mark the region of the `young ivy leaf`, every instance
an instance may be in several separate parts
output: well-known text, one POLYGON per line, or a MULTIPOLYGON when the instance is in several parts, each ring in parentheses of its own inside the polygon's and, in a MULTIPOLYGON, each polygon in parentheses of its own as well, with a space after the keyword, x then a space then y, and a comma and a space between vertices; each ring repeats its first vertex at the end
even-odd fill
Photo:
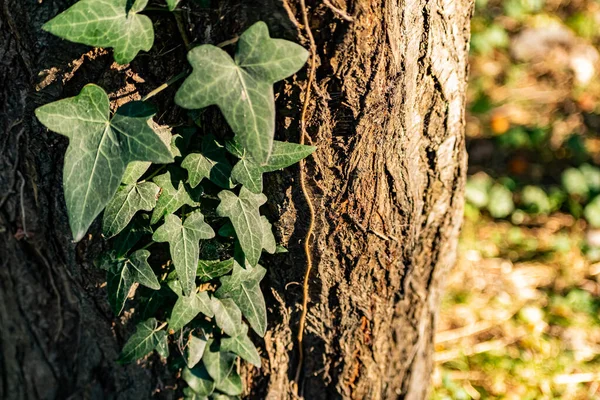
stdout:
POLYGON ((233 258, 228 260, 220 261, 215 261, 199 260, 198 263, 197 275, 201 282, 207 282, 218 277, 225 275, 233 269, 233 258))
MULTIPOLYGON (((231 177, 235 183, 240 183, 245 186, 254 193, 261 193, 263 189, 262 173, 272 172, 292 165, 312 154, 316 149, 315 147, 286 142, 274 141, 272 153, 268 160, 267 164, 261 165, 257 162, 249 155, 240 155, 238 163, 234 166, 231 172, 231 177)), ((230 148, 230 151, 234 154, 238 152, 230 148)))
POLYGON ((176 7, 180 0, 166 0, 166 2, 170 11, 173 11, 176 7))
POLYGON ((127 164, 132 161, 139 160, 160 163, 168 163, 173 161, 170 151, 150 127, 147 122, 154 114, 154 110, 142 102, 132 102, 120 107, 111 119, 110 115, 109 98, 101 87, 87 84, 77 96, 48 104, 36 109, 36 117, 49 129, 69 138, 69 146, 65 156, 63 176, 64 192, 71 229, 76 242, 82 238, 93 221, 115 194, 118 188, 127 164))
POLYGON ((169 322, 169 328, 177 331, 182 328, 190 322, 200 313, 202 313, 210 318, 214 316, 211 306, 211 300, 206 292, 200 292, 189 296, 180 296, 174 306, 171 315, 169 322))
POLYGON ((248 265, 245 269, 235 262, 232 275, 221 277, 220 280, 222 284, 220 288, 215 292, 215 296, 220 299, 230 298, 234 301, 257 334, 263 337, 266 332, 266 326, 267 322, 266 315, 266 305, 259 284, 267 272, 260 264, 253 268, 248 265))
POLYGON ((226 298, 221 300, 214 297, 211 300, 211 306, 215 316, 217 326, 223 330, 228 336, 237 336, 241 331, 242 321, 241 319, 242 315, 240 310, 233 300, 226 298))
POLYGON ((114 47, 114 59, 119 64, 126 64, 132 61, 140 50, 149 51, 154 43, 154 32, 151 20, 146 16, 137 14, 146 7, 148 0, 135 0, 129 9, 130 0, 80 0, 71 7, 43 25, 42 29, 62 38, 75 42, 97 47, 114 47))
POLYGON ((206 396, 210 396, 213 392, 215 388, 215 381, 211 377, 208 372, 206 368, 203 364, 200 364, 195 367, 191 368, 185 367, 182 373, 182 377, 186 382, 191 390, 197 395, 206 398, 206 396))
POLYGON ((242 383, 240 375, 233 369, 232 370, 226 379, 225 379, 216 385, 216 389, 224 393, 229 396, 239 396, 242 392, 242 383))
POLYGON ((132 335, 123 348, 122 352, 118 360, 119 363, 125 364, 144 357, 158 347, 166 337, 166 333, 158 323, 156 319, 152 318, 138 324, 136 327, 136 332, 132 335))
POLYGON ((218 384, 227 378, 233 368, 235 362, 236 356, 232 353, 222 351, 213 341, 209 341, 202 360, 207 371, 211 378, 218 384))
POLYGON ((169 242, 170 251, 177 274, 183 290, 184 295, 189 296, 196 287, 195 282, 198 258, 199 258, 199 240, 212 238, 216 235, 210 226, 204 222, 204 217, 199 210, 193 212, 188 216, 183 224, 177 216, 170 214, 165 218, 165 223, 156 230, 153 235, 153 240, 160 242, 169 242))
POLYGON ((183 161, 181 166, 188 170, 190 185, 194 189, 205 177, 220 187, 227 189, 232 187, 231 180, 231 172, 232 168, 225 156, 226 152, 224 148, 220 145, 216 141, 213 135, 208 135, 203 137, 202 144, 202 149, 201 153, 190 153, 183 161))
POLYGON ((162 189, 155 208, 152 214, 151 224, 157 223, 163 216, 168 215, 176 211, 185 204, 192 206, 196 206, 197 204, 190 196, 187 192, 182 181, 178 182, 178 186, 176 190, 172 184, 171 173, 167 171, 167 173, 157 176, 152 180, 162 189))
POLYGON ((155 207, 160 188, 155 184, 151 182, 144 182, 121 186, 113 198, 106 207, 103 218, 103 233, 108 238, 115 236, 123 230, 129 223, 136 213, 141 210, 150 211, 155 207))
POLYGON ((221 349, 236 354, 241 357, 241 358, 258 367, 262 366, 259 354, 255 346, 248 336, 248 327, 244 324, 242 324, 242 328, 237 336, 228 338, 223 338, 221 341, 221 349))
POLYGON ((138 250, 125 259, 115 259, 113 265, 107 270, 107 290, 109 303, 115 315, 119 315, 123 309, 129 293, 134 283, 137 282, 151 289, 156 290, 160 290, 160 285, 154 273, 147 260, 151 253, 146 250, 138 250))
POLYGON ((234 60, 223 49, 210 45, 197 46, 188 53, 188 59, 193 68, 193 72, 186 80, 176 94, 175 102, 182 107, 189 109, 199 109, 215 104, 219 107, 240 143, 260 165, 267 163, 271 151, 275 127, 275 110, 273 90, 273 83, 283 79, 297 72, 305 63, 308 57, 308 52, 297 44, 284 40, 270 38, 267 26, 264 22, 257 22, 249 28, 240 36, 234 60))
POLYGON ((259 211, 259 207, 265 203, 267 199, 265 195, 261 194, 255 194, 242 186, 239 196, 230 191, 221 191, 218 195, 221 202, 217 208, 217 213, 221 216, 229 218, 234 227, 237 238, 248 262, 252 265, 256 265, 260 257, 263 246, 263 227, 259 211))
POLYGON ((208 340, 203 331, 199 335, 191 334, 187 342, 186 355, 185 359, 188 367, 193 368, 199 363, 204 353, 208 340))

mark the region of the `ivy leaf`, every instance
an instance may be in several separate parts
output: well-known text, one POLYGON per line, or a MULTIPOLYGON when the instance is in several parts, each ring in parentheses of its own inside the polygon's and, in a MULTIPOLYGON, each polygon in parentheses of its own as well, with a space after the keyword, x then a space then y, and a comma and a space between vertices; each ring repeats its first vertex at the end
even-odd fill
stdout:
MULTIPOLYGON (((151 162, 139 161, 135 161, 128 164, 126 168, 122 179, 122 183, 127 185, 136 183, 146 172, 152 164, 151 162)), ((161 139, 166 146, 170 148, 173 158, 181 155, 178 148, 175 145, 176 140, 181 135, 172 135, 170 127, 161 126, 153 122, 153 129, 161 139)))
POLYGON ((272 231, 272 226, 266 217, 261 215, 261 221, 263 234, 262 247, 270 254, 275 254, 277 245, 275 238, 272 231))
POLYGON ((151 289, 156 290, 160 290, 160 285, 154 273, 147 260, 151 253, 146 250, 138 250, 130 255, 129 258, 121 259, 113 259, 112 263, 107 272, 107 290, 109 303, 115 315, 119 315, 122 311, 130 291, 134 283, 137 282, 151 289))
POLYGON ((228 338, 223 338, 221 341, 221 349, 224 351, 228 351, 238 355, 243 359, 256 366, 261 367, 261 360, 258 352, 255 346, 248 336, 248 327, 244 324, 242 324, 242 328, 237 336, 228 338))
POLYGON ((170 353, 168 345, 168 337, 166 333, 167 332, 162 331, 160 332, 159 333, 159 342, 156 347, 156 350, 159 355, 164 359, 168 358, 170 353))
POLYGON ((208 372, 206 368, 203 364, 201 364, 193 368, 184 368, 182 373, 182 377, 193 391, 195 393, 200 396, 208 396, 212 394, 215 388, 215 381, 211 377, 208 372))
POLYGON ((230 374, 227 377, 227 378, 220 382, 216 385, 216 389, 230 396, 239 396, 242 392, 242 383, 240 375, 233 369, 230 374))
POLYGON ((152 318, 138 324, 136 327, 136 332, 132 335, 124 346, 121 354, 118 360, 121 363, 128 363, 146 356, 148 354, 159 346, 160 342, 166 337, 166 333, 158 323, 156 319, 152 318))
POLYGON ((173 11, 176 7, 180 0, 166 0, 166 2, 170 11, 173 11))
POLYGON ((148 0, 135 0, 129 10, 130 0, 80 0, 71 7, 43 25, 42 29, 55 35, 73 42, 81 43, 95 47, 114 47, 114 59, 119 64, 126 64, 132 61, 140 50, 149 51, 154 43, 154 32, 151 20, 146 16, 137 14, 146 7, 148 0))
POLYGON ((108 301, 115 316, 119 316, 123 309, 129 293, 134 282, 133 275, 124 261, 117 261, 107 272, 107 285, 108 301))
POLYGON ((199 395, 190 388, 192 387, 183 388, 184 400, 208 400, 208 397, 199 395))
POLYGON ((148 120, 154 115, 154 111, 148 106, 140 102, 127 103, 119 109, 110 120, 109 98, 103 89, 95 85, 86 85, 78 96, 51 103, 36 109, 36 117, 49 129, 69 138, 69 146, 66 153, 63 175, 64 191, 71 229, 76 242, 82 238, 95 218, 113 197, 118 188, 127 164, 136 160, 166 163, 173 161, 170 151, 148 124, 148 120))
POLYGON ((270 38, 267 26, 264 22, 257 22, 244 32, 240 37, 234 61, 225 51, 215 46, 205 45, 196 47, 188 53, 188 59, 193 68, 193 72, 186 80, 176 94, 175 101, 179 106, 189 109, 199 109, 215 104, 220 108, 227 121, 241 144, 260 165, 266 163, 271 152, 275 127, 275 111, 273 89, 273 83, 292 75, 302 67, 308 58, 308 52, 297 44, 284 40, 270 38))
POLYGON ((190 196, 187 192, 182 182, 179 180, 177 189, 174 188, 172 182, 171 173, 167 171, 167 173, 157 176, 152 180, 162 189, 151 219, 151 224, 155 224, 164 216, 172 213, 176 211, 185 204, 192 206, 196 206, 197 204, 190 196))
POLYGON ((137 250, 136 252, 132 253, 126 265, 126 267, 131 269, 133 280, 151 289, 156 290, 160 290, 160 285, 154 272, 150 266, 147 260, 151 253, 147 250, 137 250))
POLYGON ((214 297, 211 300, 211 306, 215 316, 217 326, 223 330, 227 335, 236 336, 241 332, 242 321, 241 319, 242 315, 240 310, 233 300, 227 298, 220 300, 214 297))
POLYGON ((126 227, 136 213, 141 210, 150 211, 155 207, 160 188, 155 184, 151 182, 145 182, 121 186, 113 198, 106 207, 103 219, 103 234, 109 238, 115 236, 126 227))
POLYGON ((261 165, 257 162, 249 155, 240 154, 240 150, 228 145, 228 150, 235 155, 237 154, 240 159, 236 165, 232 168, 231 177, 235 183, 240 183, 255 193, 261 193, 263 189, 262 173, 272 172, 292 165, 312 154, 317 149, 315 147, 286 142, 274 141, 272 153, 265 165, 261 165))
POLYGON ((190 185, 194 189, 205 177, 220 187, 227 189, 232 187, 231 180, 231 172, 232 168, 225 156, 226 152, 223 146, 219 145, 213 135, 208 135, 203 137, 202 144, 202 149, 201 153, 192 153, 187 156, 182 163, 182 167, 188 170, 190 185))
POLYGON ((214 316, 211 306, 211 301, 207 293, 208 292, 201 292, 188 296, 180 296, 174 306, 171 315, 169 322, 169 328, 177 331, 182 328, 190 322, 200 313, 210 317, 214 316))
POLYGON ((195 283, 197 264, 199 256, 199 240, 212 238, 216 235, 210 226, 204 222, 204 217, 199 210, 190 214, 182 225, 181 219, 170 213, 165 219, 165 223, 157 229, 153 236, 153 240, 160 242, 169 242, 170 252, 180 282, 185 295, 189 295, 196 288, 195 283))
POLYGON ((186 362, 189 368, 194 368, 200 361, 204 353, 208 340, 202 331, 201 336, 190 335, 189 339, 187 343, 186 356, 186 362))
POLYGON ((212 340, 208 344, 203 357, 203 363, 210 377, 218 384, 224 380, 229 375, 233 368, 236 357, 233 353, 225 352, 221 351, 212 340))
POLYGON ((122 257, 146 234, 152 234, 152 230, 149 225, 150 216, 143 214, 133 219, 133 220, 118 236, 113 239, 113 248, 117 257, 122 257))
POLYGON ((218 277, 225 275, 233 269, 233 258, 228 260, 220 261, 215 261, 199 260, 198 262, 197 275, 201 282, 207 282, 218 277))
POLYGON ((237 305, 256 333, 262 337, 266 332, 266 327, 267 323, 266 316, 266 305, 259 284, 267 272, 260 264, 253 268, 248 265, 245 269, 235 262, 232 275, 221 277, 220 280, 222 284, 220 288, 215 292, 215 296, 220 299, 231 298, 237 305))
POLYGON ((248 262, 252 265, 256 265, 260 257, 262 249, 263 233, 259 207, 265 203, 267 199, 263 194, 254 194, 244 187, 242 187, 238 198, 232 191, 221 191, 218 195, 221 201, 217 209, 217 213, 221 216, 229 218, 233 225, 241 247, 248 262))

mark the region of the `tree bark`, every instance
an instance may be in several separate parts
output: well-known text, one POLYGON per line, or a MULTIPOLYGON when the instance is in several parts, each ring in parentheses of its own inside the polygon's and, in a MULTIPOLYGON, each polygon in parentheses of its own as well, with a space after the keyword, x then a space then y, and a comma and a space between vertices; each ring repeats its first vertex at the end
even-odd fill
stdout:
MULTIPOLYGON (((309 25, 316 45, 316 74, 307 114, 307 133, 319 150, 307 162, 307 184, 316 219, 311 249, 314 266, 309 277, 307 323, 303 343, 305 356, 298 385, 294 381, 298 359, 297 329, 300 318, 306 262, 302 247, 307 232, 308 206, 298 184, 298 168, 271 175, 266 181, 270 219, 275 221, 278 238, 290 253, 266 259, 269 272, 263 284, 269 312, 269 330, 262 344, 263 368, 244 371, 248 398, 293 399, 297 394, 307 399, 424 399, 429 386, 435 317, 443 281, 454 260, 463 207, 466 160, 463 130, 471 1, 427 0, 307 0, 309 25)), ((0 0, 0 94, 2 131, 0 161, 0 399, 146 399, 153 393, 161 398, 174 398, 174 392, 164 387, 170 376, 161 363, 152 359, 145 365, 117 366, 114 361, 131 328, 110 314, 101 274, 90 262, 104 247, 95 225, 88 238, 77 244, 71 242, 62 194, 62 160, 67 140, 42 128, 32 113, 37 106, 78 93, 83 85, 92 81, 106 88, 116 103, 139 97, 184 68, 185 52, 170 14, 150 13, 158 35, 153 50, 122 69, 112 65, 112 54, 87 48, 59 40, 41 31, 41 25, 74 2, 65 0, 0 0)), ((258 19, 266 21, 273 35, 310 45, 299 1, 262 0, 250 1, 229 0, 202 9, 190 1, 181 16, 193 43, 218 43, 237 35, 258 19)), ((308 75, 307 68, 277 87, 278 139, 297 141, 308 75)), ((161 97, 159 117, 165 122, 183 120, 186 113, 172 106, 173 88, 161 97)))

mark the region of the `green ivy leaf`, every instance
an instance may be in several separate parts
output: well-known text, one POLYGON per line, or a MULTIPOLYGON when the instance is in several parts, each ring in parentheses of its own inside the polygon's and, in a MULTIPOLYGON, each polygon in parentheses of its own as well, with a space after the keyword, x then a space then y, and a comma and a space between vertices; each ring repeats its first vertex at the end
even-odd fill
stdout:
POLYGON ((270 254, 274 254, 277 248, 277 244, 274 236, 272 230, 272 226, 266 217, 261 215, 261 221, 263 234, 262 247, 266 251, 270 254))
POLYGON ((147 261, 150 255, 150 251, 144 249, 133 252, 126 263, 126 267, 131 269, 133 280, 151 289, 156 290, 160 290, 160 285, 154 272, 147 261))
POLYGON ((148 120, 154 115, 154 111, 148 106, 140 102, 128 103, 118 109, 114 116, 110 119, 109 99, 103 89, 95 85, 86 85, 78 96, 51 103, 36 109, 36 117, 49 129, 69 138, 69 146, 66 153, 63 177, 64 191, 71 229, 76 242, 80 240, 96 217, 113 197, 118 188, 127 164, 136 160, 166 163, 173 161, 170 151, 148 124, 148 120))
POLYGON ((198 262, 197 275, 201 282, 207 282, 218 277, 225 275, 233 269, 233 258, 228 260, 220 261, 215 261, 199 260, 198 262))
POLYGON ((184 368, 182 373, 182 377, 193 391, 195 393, 199 396, 208 396, 212 394, 215 388, 215 381, 211 377, 208 372, 206 368, 203 364, 201 364, 193 368, 184 368))
POLYGON ((220 278, 222 285, 215 293, 216 297, 221 299, 226 298, 231 298, 237 305, 256 333, 263 337, 266 332, 266 327, 267 323, 266 316, 266 305, 259 284, 267 272, 260 264, 253 268, 249 266, 245 269, 235 262, 232 275, 226 276, 220 278))
POLYGON ((217 209, 217 213, 221 216, 229 218, 233 225, 241 247, 248 262, 252 265, 256 265, 260 257, 263 246, 263 232, 261 218, 259 211, 259 207, 265 203, 267 199, 263 194, 254 194, 244 187, 242 187, 238 198, 232 191, 221 191, 218 195, 221 201, 217 209))
POLYGON ((227 378, 220 382, 216 385, 216 389, 230 396, 239 396, 242 392, 242 383, 240 375, 233 369, 230 374, 227 377, 227 378))
POLYGON ((214 297, 211 300, 211 306, 214 313, 217 326, 223 330, 227 335, 236 336, 241 332, 242 321, 241 319, 242 315, 240 310, 232 299, 226 298, 221 300, 214 297))
POLYGON ((192 387, 183 388, 184 400, 208 400, 208 397, 199 395, 190 388, 192 387))
MULTIPOLYGON (((135 161, 128 164, 126 168, 121 182, 126 185, 135 184, 146 172, 152 164, 151 162, 139 161, 135 161)), ((164 143, 171 151, 172 157, 182 156, 175 144, 176 140, 182 136, 178 135, 172 135, 170 127, 165 127, 154 123, 153 126, 154 130, 164 143)))
POLYGON ((258 352, 255 346, 248 336, 248 327, 243 323, 241 329, 237 336, 228 338, 223 338, 221 341, 221 349, 236 354, 241 357, 241 358, 258 367, 261 367, 261 360, 258 352))
POLYGON ((109 238, 114 236, 121 232, 128 224, 136 213, 141 210, 150 211, 155 207, 160 188, 155 184, 151 182, 144 182, 121 186, 113 198, 106 207, 103 219, 103 234, 109 238))
POLYGON ((136 331, 129 339, 123 348, 122 352, 118 360, 121 363, 128 363, 144 357, 157 348, 166 336, 166 332, 159 325, 157 319, 152 318, 138 324, 136 327, 136 331))
POLYGON ((285 142, 273 141, 273 149, 266 165, 261 165, 257 162, 249 155, 240 154, 238 149, 233 148, 228 145, 229 151, 241 158, 231 171, 231 177, 235 183, 240 183, 245 186, 254 193, 261 193, 263 189, 262 173, 272 172, 292 165, 312 154, 316 149, 315 147, 285 142))
POLYGON ((124 306, 131 288, 135 282, 137 282, 151 289, 156 290, 160 290, 160 285, 154 273, 147 260, 151 253, 146 250, 137 250, 127 258, 123 259, 113 259, 112 266, 110 266, 107 272, 107 290, 109 303, 115 315, 119 315, 124 306))
POLYGON ((152 230, 149 225, 149 216, 145 214, 141 214, 133 219, 133 220, 118 236, 113 239, 113 249, 115 252, 117 257, 125 256, 130 249, 134 247, 145 234, 152 234, 152 230))
POLYGON ((173 11, 176 7, 180 1, 181 0, 166 0, 166 2, 170 11, 173 11))
POLYGON ((189 368, 194 368, 200 361, 204 353, 208 340, 202 331, 199 336, 194 334, 190 335, 189 339, 187 343, 186 354, 186 363, 189 368))
POLYGON ((210 318, 214 315, 211 306, 211 300, 206 292, 200 292, 189 296, 180 296, 175 304, 171 313, 171 317, 169 321, 169 328, 178 331, 194 319, 198 314, 202 313, 210 318))
POLYGON ((166 333, 167 332, 159 332, 159 342, 156 347, 156 350, 159 355, 164 359, 168 358, 170 353, 168 345, 168 337, 166 333))
POLYGON ((126 64, 132 61, 140 50, 149 51, 154 43, 154 32, 151 20, 146 16, 137 14, 146 7, 148 0, 135 0, 129 10, 130 0, 80 0, 71 7, 43 25, 42 29, 62 38, 75 42, 97 47, 114 47, 114 57, 116 62, 120 64, 126 64))
POLYGON ((171 214, 179 209, 185 204, 192 206, 196 206, 197 204, 190 196, 187 192, 182 182, 179 180, 177 189, 175 189, 172 183, 171 173, 167 171, 167 173, 157 176, 152 180, 162 189, 155 208, 152 215, 151 224, 157 223, 163 216, 171 214))
POLYGON ((189 296, 196 287, 195 281, 199 255, 199 240, 212 238, 216 235, 210 226, 204 222, 204 217, 199 210, 190 214, 182 225, 181 219, 171 213, 165 217, 165 223, 160 227, 156 231, 153 235, 153 240, 160 242, 169 242, 170 252, 184 294, 189 296))
POLYGON ((203 357, 203 363, 210 377, 218 384, 228 377, 233 368, 236 358, 236 356, 232 353, 221 351, 219 347, 213 341, 209 341, 203 357))
POLYGON ((187 156, 180 166, 188 170, 190 186, 194 188, 205 178, 209 179, 218 186, 227 189, 232 187, 231 178, 231 172, 232 168, 225 156, 226 152, 223 146, 219 145, 213 135, 208 135, 203 137, 202 144, 202 149, 201 153, 192 153, 187 156))
POLYGON ((215 46, 204 45, 194 48, 188 54, 188 59, 193 68, 193 72, 186 80, 176 94, 175 100, 178 105, 188 109, 199 109, 215 104, 220 108, 227 121, 241 144, 260 165, 266 163, 271 152, 275 127, 275 111, 273 89, 273 83, 292 75, 302 67, 308 58, 308 52, 297 44, 284 40, 270 38, 267 26, 264 22, 257 22, 244 32, 240 37, 234 61, 225 51, 215 46))
POLYGON ((116 316, 120 315, 123 309, 129 293, 134 282, 132 273, 124 261, 117 261, 107 272, 107 290, 109 303, 113 312, 116 316))

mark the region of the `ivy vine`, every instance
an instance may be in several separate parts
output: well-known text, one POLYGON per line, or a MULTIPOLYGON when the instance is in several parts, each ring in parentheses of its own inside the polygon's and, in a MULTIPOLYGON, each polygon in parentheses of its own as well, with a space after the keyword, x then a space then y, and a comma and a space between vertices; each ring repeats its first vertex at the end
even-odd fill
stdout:
MULTIPOLYGON (((191 48, 187 57, 192 69, 176 93, 175 103, 184 109, 197 110, 212 105, 218 106, 234 134, 200 135, 193 127, 180 128, 176 134, 153 123, 154 107, 145 101, 128 102, 111 114, 109 97, 102 88, 94 84, 86 85, 78 95, 39 107, 35 115, 48 129, 70 138, 64 162, 63 186, 70 226, 75 242, 82 239, 95 219, 102 213, 102 230, 112 249, 98 260, 97 265, 106 271, 108 299, 113 312, 119 316, 134 291, 138 300, 133 319, 138 321, 135 332, 124 345, 119 362, 128 363, 144 358, 155 351, 175 368, 181 368, 181 375, 187 384, 183 394, 189 399, 236 398, 242 393, 242 383, 236 367, 238 357, 258 367, 261 363, 260 355, 248 335, 249 327, 262 338, 267 330, 266 305, 259 285, 267 272, 259 263, 262 252, 285 251, 277 246, 270 222, 259 211, 268 198, 263 194, 262 175, 291 165, 310 155, 315 147, 275 141, 275 108, 273 84, 295 73, 306 63, 308 52, 296 43, 270 37, 266 23, 257 22, 241 34, 233 57, 220 47, 207 44, 191 48), (168 244, 168 257, 162 257, 160 243, 168 244)), ((148 0, 81 0, 44 25, 43 29, 64 39, 97 47, 112 47, 116 63, 127 64, 141 51, 149 51, 155 38, 151 20, 141 13, 147 6, 148 0)), ((175 10, 179 0, 166 0, 166 10, 175 10)))

